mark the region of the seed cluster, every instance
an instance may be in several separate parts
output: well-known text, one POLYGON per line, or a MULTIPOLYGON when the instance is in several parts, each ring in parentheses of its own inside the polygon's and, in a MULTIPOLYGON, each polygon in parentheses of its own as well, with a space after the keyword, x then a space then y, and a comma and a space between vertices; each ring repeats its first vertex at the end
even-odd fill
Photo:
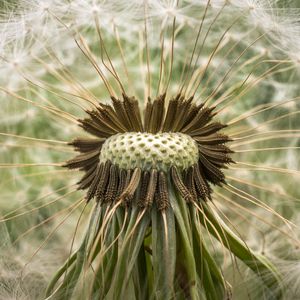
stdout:
POLYGON ((220 185, 225 183, 225 176, 221 169, 226 168, 227 164, 233 162, 230 156, 232 152, 225 144, 230 140, 228 136, 218 132, 227 125, 212 121, 215 115, 214 108, 194 103, 193 98, 185 99, 180 94, 166 103, 164 94, 153 101, 149 98, 142 115, 137 99, 124 95, 122 100, 112 97, 112 105, 106 105, 100 104, 95 110, 87 111, 89 117, 79 120, 81 127, 97 138, 78 138, 70 143, 80 154, 67 162, 65 166, 71 169, 77 169, 86 172, 79 183, 78 189, 87 189, 87 202, 94 198, 101 203, 121 201, 129 205, 136 204, 142 207, 150 207, 154 202, 159 210, 169 207, 169 189, 172 184, 186 201, 210 200, 212 191, 210 183, 220 185))

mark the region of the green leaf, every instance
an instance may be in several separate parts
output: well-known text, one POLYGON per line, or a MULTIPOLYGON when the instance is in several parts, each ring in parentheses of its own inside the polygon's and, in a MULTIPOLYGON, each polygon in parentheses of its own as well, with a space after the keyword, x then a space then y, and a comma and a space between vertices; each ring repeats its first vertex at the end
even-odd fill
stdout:
POLYGON ((212 256, 206 246, 205 241, 202 236, 199 222, 196 217, 196 212, 194 207, 190 207, 191 214, 192 218, 193 231, 194 243, 194 252, 197 270, 198 275, 201 279, 205 292, 207 299, 212 300, 216 300, 223 299, 225 295, 225 282, 222 275, 220 270, 217 265, 217 264, 212 256))
POLYGON ((281 299, 282 295, 281 284, 281 279, 279 274, 275 267, 266 259, 268 258, 256 254, 247 247, 244 242, 239 239, 221 220, 217 219, 213 213, 210 210, 207 204, 203 203, 201 207, 203 210, 198 210, 201 223, 206 226, 210 234, 211 234, 221 241, 225 247, 241 260, 258 275, 269 289, 275 299, 281 299))

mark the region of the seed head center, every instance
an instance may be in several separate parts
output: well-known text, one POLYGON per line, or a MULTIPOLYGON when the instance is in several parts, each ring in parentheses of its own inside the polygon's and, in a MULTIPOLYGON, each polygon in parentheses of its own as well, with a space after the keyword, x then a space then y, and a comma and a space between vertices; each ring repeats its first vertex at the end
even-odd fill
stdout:
POLYGON ((149 170, 154 168, 160 171, 166 172, 173 166, 180 170, 184 170, 197 163, 199 157, 197 143, 188 135, 177 132, 167 132, 154 134, 137 132, 130 132, 126 133, 118 134, 112 136, 106 140, 102 147, 100 155, 100 162, 104 162, 109 161, 123 169, 130 169, 139 168, 143 170, 149 170))

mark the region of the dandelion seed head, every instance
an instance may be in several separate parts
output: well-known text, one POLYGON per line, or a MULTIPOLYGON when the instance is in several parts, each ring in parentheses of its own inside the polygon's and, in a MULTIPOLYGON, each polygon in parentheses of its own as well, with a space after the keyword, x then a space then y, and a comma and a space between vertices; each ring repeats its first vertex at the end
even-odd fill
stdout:
POLYGON ((225 144, 230 141, 229 137, 218 132, 227 126, 217 122, 212 122, 214 108, 205 107, 203 103, 197 104, 192 103, 193 97, 186 99, 179 94, 168 102, 165 108, 165 93, 153 101, 149 97, 143 118, 136 99, 123 94, 123 101, 112 97, 113 105, 100 106, 95 110, 87 111, 89 117, 79 121, 83 129, 98 139, 84 139, 78 138, 69 144, 82 154, 66 162, 65 167, 82 170, 87 172, 79 183, 78 189, 88 189, 87 196, 87 202, 96 197, 97 202, 104 203, 111 202, 116 198, 129 203, 133 201, 135 193, 139 187, 145 191, 138 202, 141 207, 151 207, 154 195, 151 191, 157 190, 158 195, 164 195, 164 197, 156 197, 157 207, 162 210, 168 208, 168 190, 171 188, 166 179, 170 177, 181 195, 188 201, 195 200, 199 197, 203 200, 210 199, 212 190, 209 183, 219 185, 225 183, 225 177, 221 169, 233 161, 230 156, 232 152, 225 144), (184 172, 185 180, 180 179, 184 172), (114 120, 112 124, 106 120, 114 120))
MULTIPOLYGON (((220 288, 220 299, 228 293, 222 268, 232 263, 230 258, 235 255, 243 260, 263 282, 266 277, 270 287, 277 286, 276 271, 260 260, 257 253, 273 258, 278 250, 275 241, 289 238, 282 225, 286 225, 279 213, 289 218, 299 192, 295 191, 298 138, 296 115, 288 115, 299 110, 297 99, 284 102, 298 94, 297 70, 298 43, 292 40, 298 36, 297 10, 279 8, 277 1, 160 1, 156 0, 140 1, 57 0, 53 1, 21 0, 17 6, 6 2, 0 18, 1 98, 3 105, 0 124, 4 134, 13 132, 14 136, 4 136, 1 170, 1 191, 6 203, 3 211, 7 213, 16 208, 22 215, 8 221, 12 226, 9 235, 20 236, 17 252, 30 255, 44 243, 34 256, 32 270, 41 270, 45 261, 51 266, 58 266, 56 260, 80 249, 84 255, 83 269, 88 291, 93 284, 110 284, 98 291, 110 290, 110 296, 117 299, 128 290, 118 263, 109 265, 115 269, 100 274, 114 274, 108 279, 96 281, 89 267, 95 272, 114 250, 119 254, 130 252, 130 266, 138 263, 134 254, 143 252, 151 264, 155 276, 166 269, 172 280, 170 294, 178 288, 190 298, 179 276, 190 276, 195 300, 210 294, 211 288, 197 289, 205 283, 196 263, 198 252, 194 249, 208 249, 209 259, 216 260, 222 269, 216 278, 220 288), (178 228, 193 237, 193 249, 181 248, 183 254, 177 253, 172 245, 168 245, 178 228), (161 243, 162 253, 174 252, 162 261, 163 267, 156 263, 156 243, 161 243), (85 245, 80 242, 90 209, 92 214, 85 245), (178 140, 173 149, 162 142, 166 135, 178 140), (186 262, 179 257, 195 257, 186 270, 193 269, 192 275, 185 272, 186 262), (269 230, 281 229, 281 236, 268 235, 269 230), (243 249, 249 258, 240 257, 234 249, 243 249), (114 288, 115 281, 122 282, 122 292, 114 288), (86 205, 80 212, 72 206, 77 203, 86 205), (140 145, 148 134, 154 140, 140 145), (262 268, 254 269, 250 262, 258 263, 262 268), (118 138, 126 136, 126 143, 120 144, 118 138), (53 250, 53 245, 63 245, 63 249, 53 250), (225 231, 231 239, 222 240, 225 231), (72 159, 73 150, 79 153, 72 159), (216 246, 213 237, 221 242, 216 246), (265 236, 269 243, 263 246, 265 236), (148 239, 146 245, 141 237, 148 239)), ((72 267, 71 262, 60 280, 66 284, 72 267)), ((176 245, 190 240, 175 235, 176 245)), ((49 294, 61 289, 59 280, 49 294)), ((4 299, 14 294, 13 290, 5 294, 4 299)), ((19 292, 20 278, 14 288, 19 292)), ((80 291, 82 281, 79 277, 78 284, 80 291)), ((42 275, 50 272, 46 267, 42 275)))

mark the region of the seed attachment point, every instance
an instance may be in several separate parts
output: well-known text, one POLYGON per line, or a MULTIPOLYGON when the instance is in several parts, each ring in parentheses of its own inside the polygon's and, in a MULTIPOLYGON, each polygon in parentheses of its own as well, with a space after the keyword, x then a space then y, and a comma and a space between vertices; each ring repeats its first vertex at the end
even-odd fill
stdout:
POLYGON ((154 168, 159 171, 168 172, 173 165, 178 169, 182 171, 197 163, 199 156, 197 143, 188 135, 181 133, 177 133, 169 132, 153 134, 150 133, 132 132, 120 134, 114 135, 107 139, 103 144, 99 158, 100 162, 110 161, 122 169, 132 169, 139 168, 144 171, 149 171, 154 168))

